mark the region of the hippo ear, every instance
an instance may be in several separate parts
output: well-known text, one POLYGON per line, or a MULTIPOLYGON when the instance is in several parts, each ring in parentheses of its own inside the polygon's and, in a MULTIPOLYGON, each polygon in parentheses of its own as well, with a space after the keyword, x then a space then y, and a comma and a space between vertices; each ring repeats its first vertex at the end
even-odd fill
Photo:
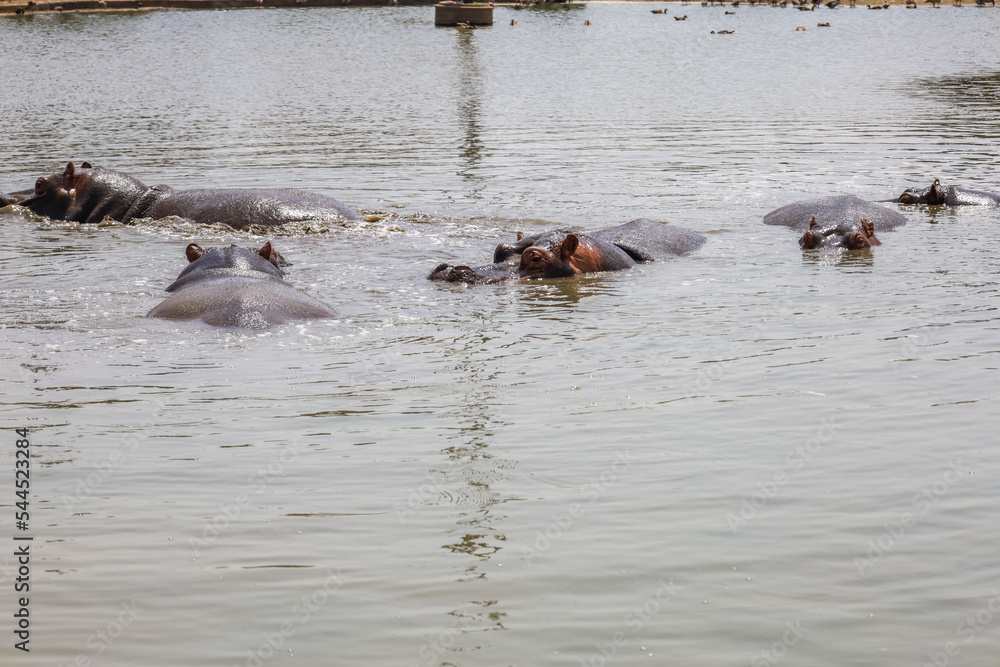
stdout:
POLYGON ((811 230, 818 226, 815 216, 812 216, 809 227, 809 230, 811 230))
POLYGON ((255 252, 259 255, 270 262, 276 263, 278 255, 276 251, 272 248, 270 240, 265 245, 255 252))
POLYGON ((92 167, 91 163, 87 162, 83 162, 81 166, 81 168, 91 169, 92 167))
POLYGON ((579 239, 575 234, 569 233, 559 245, 559 254, 562 261, 567 262, 576 251, 579 245, 579 239))
POLYGON ((517 231, 516 234, 516 239, 519 241, 523 239, 524 237, 524 233, 520 231, 517 231))
POLYGON ((192 243, 187 246, 186 251, 186 255, 189 261, 190 262, 194 262, 205 254, 205 252, 201 247, 196 244, 192 243))
POLYGON ((76 174, 74 163, 68 162, 64 171, 61 185, 62 189, 69 191, 83 187, 86 181, 85 176, 76 174))

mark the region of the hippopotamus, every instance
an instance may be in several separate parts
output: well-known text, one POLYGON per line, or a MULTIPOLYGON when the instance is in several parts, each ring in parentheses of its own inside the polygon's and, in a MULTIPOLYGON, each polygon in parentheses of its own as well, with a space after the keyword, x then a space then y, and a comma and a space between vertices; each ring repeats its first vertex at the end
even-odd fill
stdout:
POLYGON ((501 243, 496 247, 492 264, 476 267, 441 264, 431 272, 428 279, 438 281, 472 283, 492 283, 521 278, 529 279, 562 277, 591 272, 625 270, 640 262, 650 262, 679 256, 697 249, 705 242, 705 236, 689 230, 644 219, 637 219, 624 224, 591 232, 574 232, 563 229, 531 236, 518 233, 516 243, 501 243))
POLYGON ((856 250, 881 245, 880 241, 875 237, 873 225, 866 219, 862 218, 860 222, 860 230, 853 227, 836 226, 821 228, 813 216, 809 228, 800 239, 799 244, 804 250, 820 248, 842 248, 850 250, 856 250))
POLYGON ((49 218, 86 223, 98 223, 107 217, 126 224, 142 218, 182 217, 198 223, 223 223, 241 230, 251 225, 271 226, 295 222, 318 221, 328 222, 360 220, 358 211, 332 198, 310 192, 287 189, 205 189, 177 190, 165 185, 149 187, 137 179, 124 173, 91 165, 85 161, 78 170, 71 161, 63 172, 37 179, 34 190, 3 196, 5 204, 17 204, 49 218))
POLYGON ((833 196, 796 202, 777 209, 764 216, 763 223, 769 225, 781 225, 805 231, 809 229, 814 218, 821 228, 840 228, 860 231, 860 221, 865 218, 876 232, 889 231, 906 224, 908 218, 897 212, 852 196, 833 196))
POLYGON ((926 189, 907 189, 895 201, 902 204, 914 204, 958 206, 1000 206, 1000 195, 995 193, 968 189, 960 186, 942 187, 938 178, 926 189))
POLYGON ((210 248, 206 250, 193 243, 187 246, 186 253, 189 264, 165 291, 174 293, 147 313, 148 317, 177 320, 199 320, 214 326, 262 328, 295 320, 337 318, 337 313, 329 306, 294 288, 283 280, 282 259, 268 241, 260 250, 251 250, 233 245, 226 248, 210 248))
POLYGON ((0 208, 7 206, 16 204, 27 197, 29 193, 26 192, 21 194, 23 196, 9 195, 0 193, 0 208))

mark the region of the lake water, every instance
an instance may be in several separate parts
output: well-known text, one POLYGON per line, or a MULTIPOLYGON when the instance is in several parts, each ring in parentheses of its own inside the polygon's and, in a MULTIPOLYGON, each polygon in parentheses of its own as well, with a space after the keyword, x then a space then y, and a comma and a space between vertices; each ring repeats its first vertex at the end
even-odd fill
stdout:
POLYGON ((911 220, 869 253, 802 253, 794 231, 761 225, 765 212, 799 199, 842 193, 882 201, 934 180, 997 191, 1000 150, 1000 13, 990 8, 785 10, 669 5, 597 4, 517 11, 498 7, 495 26, 473 31, 434 27, 432 8, 264 10, 39 16, 0 20, 0 192, 30 188, 37 177, 85 160, 170 186, 299 187, 334 196, 383 219, 323 231, 277 230, 268 238, 170 220, 142 226, 85 226, 42 219, 9 208, 0 213, 3 466, 2 664, 31 666, 484 665, 1000 665, 1000 450, 997 445, 1000 350, 998 210, 899 207, 911 220), (616 274, 474 288, 429 283, 424 277, 439 262, 486 263, 499 240, 558 226, 593 229, 644 216, 704 232, 709 242, 693 255, 616 274), (185 244, 261 246, 268 239, 289 259, 292 284, 337 308, 343 318, 251 331, 146 319, 184 263, 185 244), (14 649, 14 431, 32 429, 30 654, 14 649))

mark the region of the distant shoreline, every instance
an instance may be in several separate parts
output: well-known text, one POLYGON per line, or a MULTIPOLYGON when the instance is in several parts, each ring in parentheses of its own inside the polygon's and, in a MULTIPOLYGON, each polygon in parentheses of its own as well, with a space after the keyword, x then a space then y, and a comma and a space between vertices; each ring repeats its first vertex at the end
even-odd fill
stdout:
MULTIPOLYGON (((64 12, 110 12, 176 9, 198 10, 211 9, 303 7, 334 7, 353 6, 357 7, 428 6, 435 4, 439 0, 67 0, 63 1, 53 0, 0 0, 0 15, 27 15, 64 12)), ((619 2, 631 2, 663 6, 667 5, 700 4, 700 0, 685 3, 680 0, 613 0, 619 2)), ((905 0, 882 0, 882 4, 905 6, 905 0)), ((918 9, 930 9, 932 5, 922 0, 918 0, 918 9)), ((963 0, 963 7, 976 7, 974 0, 963 0)), ((863 9, 872 2, 858 0, 858 9, 863 9)), ((956 0, 942 0, 941 6, 952 6, 956 0)), ((842 8, 849 9, 847 0, 842 0, 842 8)), ((740 7, 749 7, 749 3, 741 0, 740 7)), ((733 0, 727 0, 726 6, 731 6, 733 0)), ((496 3, 501 7, 508 3, 496 3)))

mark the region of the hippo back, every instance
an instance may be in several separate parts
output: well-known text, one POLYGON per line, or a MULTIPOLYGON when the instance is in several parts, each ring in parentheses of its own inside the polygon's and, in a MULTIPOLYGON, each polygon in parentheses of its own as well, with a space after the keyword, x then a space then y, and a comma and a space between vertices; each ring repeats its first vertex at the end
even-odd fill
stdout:
POLYGON ((973 190, 957 186, 951 186, 947 188, 946 199, 947 206, 1000 206, 1000 195, 992 192, 973 190))
POLYGON ((336 222, 360 220, 361 216, 357 210, 335 199, 311 192, 287 189, 214 189, 175 190, 165 186, 157 186, 158 196, 147 203, 143 210, 135 212, 134 217, 163 218, 171 215, 186 218, 199 223, 223 223, 238 229, 253 225, 271 226, 289 223, 312 222, 336 222))
POLYGON ((199 319, 210 325, 261 328, 296 320, 327 318, 337 318, 337 313, 327 305, 287 284, 282 278, 283 272, 276 264, 282 259, 268 244, 258 252, 232 245, 227 248, 214 248, 204 251, 192 244, 189 248, 189 258, 195 257, 167 289, 172 295, 148 312, 149 317, 180 320, 199 319), (204 254, 191 253, 192 248, 204 254), (271 257, 270 261, 259 252, 271 257))
POLYGON ((852 196, 834 196, 796 202, 777 209, 764 216, 763 223, 769 225, 780 225, 807 231, 814 216, 819 227, 858 228, 863 217, 874 225, 875 231, 887 231, 906 224, 907 218, 899 213, 852 196))
POLYGON ((656 222, 650 219, 640 218, 618 226, 588 233, 589 236, 608 242, 622 249, 637 262, 652 262, 679 256, 700 248, 706 240, 705 236, 687 229, 656 222))
POLYGON ((177 320, 200 320, 210 325, 250 328, 264 328, 293 321, 307 319, 337 318, 337 313, 327 305, 281 281, 263 281, 249 277, 220 275, 216 279, 193 284, 174 294, 148 312, 148 317, 177 320))

